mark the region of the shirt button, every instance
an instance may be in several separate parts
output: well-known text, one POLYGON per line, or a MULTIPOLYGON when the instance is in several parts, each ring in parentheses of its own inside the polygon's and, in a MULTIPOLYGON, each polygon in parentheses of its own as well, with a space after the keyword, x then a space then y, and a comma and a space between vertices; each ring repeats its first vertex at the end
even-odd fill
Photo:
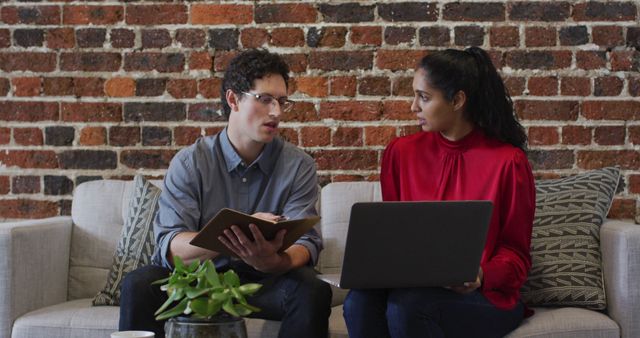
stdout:
POLYGON ((242 179, 243 184, 244 183, 248 182, 247 181, 247 180, 244 176, 242 179))

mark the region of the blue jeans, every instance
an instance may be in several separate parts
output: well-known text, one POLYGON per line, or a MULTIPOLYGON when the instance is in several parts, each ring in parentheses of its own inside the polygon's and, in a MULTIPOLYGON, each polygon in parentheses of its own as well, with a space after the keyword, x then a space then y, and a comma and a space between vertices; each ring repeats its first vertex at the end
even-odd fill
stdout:
MULTIPOLYGON (((328 318, 330 314, 330 310, 332 292, 329 285, 315 277, 316 273, 311 267, 304 267, 293 270, 281 275, 272 275, 262 273, 241 262, 237 262, 231 266, 240 276, 242 283, 255 282, 264 285, 258 293, 248 298, 249 303, 260 308, 260 312, 254 313, 249 317, 283 321, 280 326, 279 337, 311 337, 326 338, 328 334, 328 318)), ((160 290, 158 285, 150 285, 154 281, 167 277, 171 270, 161 267, 152 265, 140 268, 127 274, 121 286, 120 319, 119 330, 147 330, 155 332, 157 338, 164 338, 164 322, 159 322, 154 319, 154 313, 164 302, 167 298, 166 293, 160 290)))
POLYGON ((517 327, 523 319, 524 306, 519 302, 513 310, 500 310, 493 305, 477 290, 465 296, 443 288, 407 288, 405 289, 386 289, 352 290, 348 294, 344 304, 344 316, 350 338, 361 338, 392 337, 396 338, 431 337, 502 337, 517 327))

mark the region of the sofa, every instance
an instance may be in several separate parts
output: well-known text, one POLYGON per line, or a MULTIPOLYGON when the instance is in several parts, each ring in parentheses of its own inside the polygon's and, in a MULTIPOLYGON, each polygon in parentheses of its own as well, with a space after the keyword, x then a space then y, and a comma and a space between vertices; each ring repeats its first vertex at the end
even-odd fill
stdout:
MULTIPOLYGON (((65 216, 0 224, 0 337, 105 337, 117 330, 119 310, 116 306, 91 306, 91 299, 104 286, 129 203, 133 181, 101 180, 82 183, 74 191, 71 216, 65 216)), ((508 337, 640 337, 640 271, 640 226, 617 220, 607 220, 600 229, 604 276, 608 306, 605 312, 600 312, 579 308, 534 308, 535 313, 508 337)), ((320 210, 322 218, 320 226, 325 245, 317 268, 323 273, 338 273, 341 267, 350 210, 352 203, 380 200, 380 188, 377 182, 344 182, 327 184, 321 191, 320 210)), ((335 288, 330 324, 330 337, 348 337, 341 304, 346 292, 335 288)), ((249 337, 276 337, 279 323, 275 321, 246 319, 249 337)))

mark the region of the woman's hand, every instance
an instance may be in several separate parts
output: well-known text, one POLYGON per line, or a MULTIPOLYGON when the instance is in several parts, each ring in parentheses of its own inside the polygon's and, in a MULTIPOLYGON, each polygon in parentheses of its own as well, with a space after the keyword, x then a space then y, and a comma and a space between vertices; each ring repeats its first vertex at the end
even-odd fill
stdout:
POLYGON ((483 271, 481 267, 480 266, 479 271, 476 280, 473 282, 465 282, 463 286, 456 286, 446 287, 446 288, 451 290, 460 294, 467 294, 472 292, 481 287, 483 279, 483 271))

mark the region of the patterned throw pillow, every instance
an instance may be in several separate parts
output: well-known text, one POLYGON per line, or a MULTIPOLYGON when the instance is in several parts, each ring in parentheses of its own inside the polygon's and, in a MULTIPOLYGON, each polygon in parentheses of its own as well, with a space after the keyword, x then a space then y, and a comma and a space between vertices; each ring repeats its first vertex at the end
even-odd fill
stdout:
POLYGON ((161 190, 149 182, 142 175, 136 175, 134 179, 134 185, 129 205, 128 217, 125 221, 113 260, 105 287, 93 298, 93 305, 119 305, 120 297, 120 284, 127 273, 150 263, 155 245, 153 230, 153 222, 158 206, 158 200, 161 190))
POLYGON ((531 247, 532 267, 527 281, 521 289, 523 302, 531 306, 573 306, 599 310, 606 309, 606 303, 601 260, 599 231, 612 203, 620 175, 618 168, 609 167, 559 179, 536 181, 536 209, 534 221, 531 247))

